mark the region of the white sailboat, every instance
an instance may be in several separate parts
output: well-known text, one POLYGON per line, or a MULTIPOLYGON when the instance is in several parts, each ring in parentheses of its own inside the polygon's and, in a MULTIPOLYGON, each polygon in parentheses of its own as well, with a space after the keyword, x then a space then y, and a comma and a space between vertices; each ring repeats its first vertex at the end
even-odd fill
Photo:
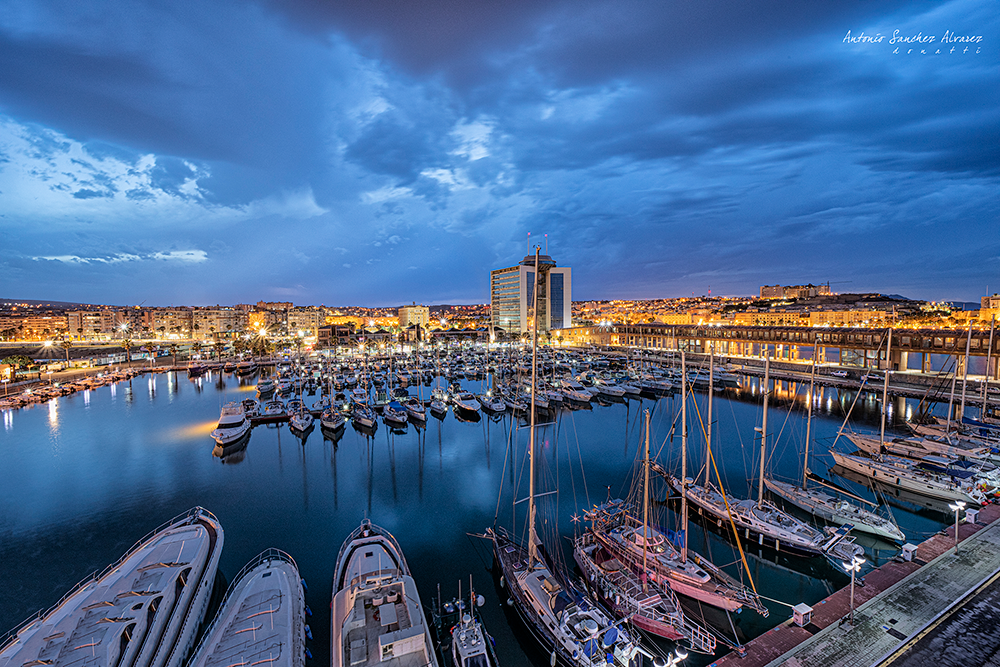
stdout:
POLYGON ((845 539, 847 531, 840 531, 830 536, 782 510, 764 498, 764 469, 766 454, 767 425, 769 390, 769 358, 765 358, 765 372, 763 385, 764 403, 762 425, 759 430, 761 438, 760 465, 757 499, 738 499, 709 483, 698 485, 689 480, 683 485, 677 478, 671 478, 672 485, 702 511, 720 523, 731 523, 744 539, 781 550, 807 556, 820 555, 847 561, 864 550, 845 539))
POLYGON ((807 404, 807 421, 803 470, 801 486, 767 477, 764 482, 768 490, 804 511, 814 516, 837 525, 851 525, 855 530, 872 534, 887 540, 901 543, 905 542, 905 536, 896 523, 891 519, 873 512, 862 506, 852 503, 841 495, 837 496, 815 487, 809 488, 809 453, 812 412, 814 397, 816 361, 814 354, 811 373, 807 404))

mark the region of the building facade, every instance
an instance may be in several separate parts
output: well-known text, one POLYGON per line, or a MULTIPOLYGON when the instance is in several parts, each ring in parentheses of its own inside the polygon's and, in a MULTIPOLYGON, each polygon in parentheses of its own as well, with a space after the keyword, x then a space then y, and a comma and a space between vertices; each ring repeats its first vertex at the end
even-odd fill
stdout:
POLYGON ((397 313, 399 322, 399 328, 405 329, 412 325, 417 325, 426 328, 430 320, 430 315, 429 308, 425 306, 417 306, 414 301, 411 306, 406 306, 399 308, 397 313))
MULTIPOLYGON (((491 271, 491 324, 494 330, 499 330, 510 336, 517 336, 531 331, 531 309, 533 304, 536 272, 535 257, 528 255, 518 265, 491 271)), ((540 275, 538 301, 538 331, 572 327, 571 267, 557 267, 555 262, 549 255, 540 255, 538 259, 540 275)))

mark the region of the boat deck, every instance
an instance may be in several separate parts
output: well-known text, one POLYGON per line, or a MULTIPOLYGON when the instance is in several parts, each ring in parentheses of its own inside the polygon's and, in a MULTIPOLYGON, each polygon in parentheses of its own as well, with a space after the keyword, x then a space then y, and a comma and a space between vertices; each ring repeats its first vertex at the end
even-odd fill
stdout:
POLYGON ((304 663, 304 596, 299 574, 293 564, 283 560, 269 559, 256 566, 241 579, 220 611, 189 667, 226 667, 230 665, 261 665, 267 667, 301 667, 304 663))
POLYGON ((976 524, 959 524, 959 556, 954 555, 954 525, 919 544, 912 562, 895 559, 864 576, 865 585, 855 587, 855 627, 840 622, 849 614, 850 585, 813 605, 812 623, 801 629, 789 620, 748 643, 744 657, 731 653, 712 663, 712 667, 840 666, 881 665, 932 623, 955 609, 1000 571, 1000 506, 990 505, 982 508, 976 524))
POLYGON ((203 577, 213 577, 221 542, 221 529, 217 535, 210 520, 200 521, 195 513, 195 523, 171 526, 140 542, 119 562, 94 579, 73 590, 53 608, 19 630, 15 638, 0 649, 0 664, 21 665, 85 665, 89 667, 107 667, 115 665, 147 665, 162 651, 164 656, 171 655, 195 590, 200 590, 203 577))

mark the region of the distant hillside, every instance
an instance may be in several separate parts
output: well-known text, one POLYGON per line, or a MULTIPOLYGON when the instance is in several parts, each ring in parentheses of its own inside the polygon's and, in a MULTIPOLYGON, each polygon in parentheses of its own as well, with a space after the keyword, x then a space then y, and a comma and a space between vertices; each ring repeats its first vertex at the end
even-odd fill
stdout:
POLYGON ((55 308, 66 308, 89 307, 93 307, 93 304, 70 302, 52 301, 25 299, 20 299, 0 298, 0 306, 8 306, 20 304, 26 304, 32 306, 47 306, 55 308))

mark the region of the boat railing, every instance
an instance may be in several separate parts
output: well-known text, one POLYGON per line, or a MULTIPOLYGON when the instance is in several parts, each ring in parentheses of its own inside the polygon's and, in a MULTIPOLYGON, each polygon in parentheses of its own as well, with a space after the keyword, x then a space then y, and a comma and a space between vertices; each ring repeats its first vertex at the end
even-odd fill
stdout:
MULTIPOLYGON (((243 578, 253 570, 265 562, 276 561, 286 562, 292 566, 298 576, 299 570, 297 564, 289 554, 279 549, 271 547, 265 550, 243 566, 233 579, 222 599, 218 607, 221 612, 237 589, 243 578)), ((222 622, 222 613, 217 613, 190 655, 192 656, 190 664, 194 664, 194 659, 200 652, 204 643, 211 637, 218 623, 222 622)), ((293 643, 298 644, 298 634, 293 632, 293 643)), ((294 650, 298 647, 293 647, 293 655, 302 655, 301 648, 296 654, 294 650)))
POLYGON ((67 600, 94 582, 98 581, 116 569, 155 535, 171 527, 192 523, 203 516, 208 516, 212 522, 219 523, 217 518, 209 511, 199 506, 197 506, 158 526, 138 540, 125 554, 102 570, 93 572, 74 586, 54 604, 47 608, 40 610, 0 637, 0 652, 6 649, 9 643, 16 638, 20 632, 58 608, 67 600))

